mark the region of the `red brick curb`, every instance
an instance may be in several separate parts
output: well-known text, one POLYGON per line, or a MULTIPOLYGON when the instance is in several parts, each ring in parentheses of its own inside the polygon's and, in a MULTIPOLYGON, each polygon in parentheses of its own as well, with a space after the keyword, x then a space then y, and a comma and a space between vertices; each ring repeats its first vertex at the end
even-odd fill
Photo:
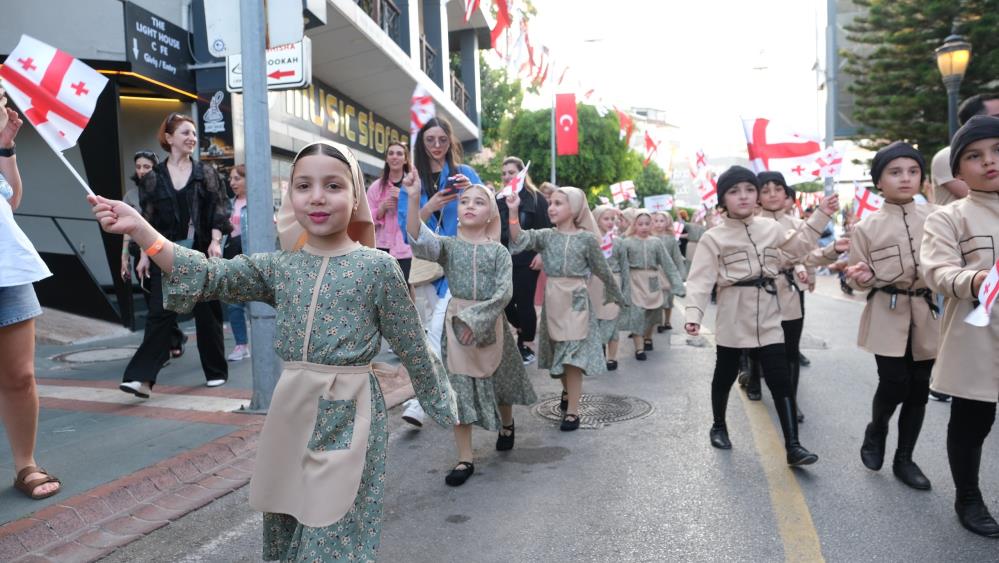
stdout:
POLYGON ((51 562, 94 561, 135 540, 243 486, 249 482, 261 421, 144 469, 40 510, 28 517, 0 526, 0 561, 23 562, 51 562))

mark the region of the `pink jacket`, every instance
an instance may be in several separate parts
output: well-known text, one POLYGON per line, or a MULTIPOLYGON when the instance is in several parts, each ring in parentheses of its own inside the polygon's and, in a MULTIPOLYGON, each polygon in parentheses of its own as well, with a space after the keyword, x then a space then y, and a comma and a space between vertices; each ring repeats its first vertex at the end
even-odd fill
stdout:
POLYGON ((380 177, 367 189, 367 198, 372 214, 375 227, 375 239, 376 247, 382 249, 388 249, 390 255, 398 259, 405 259, 412 258, 412 252, 408 244, 404 241, 403 234, 399 226, 397 209, 395 207, 389 208, 380 218, 378 208, 381 203, 389 197, 389 190, 391 183, 386 182, 384 186, 380 177))

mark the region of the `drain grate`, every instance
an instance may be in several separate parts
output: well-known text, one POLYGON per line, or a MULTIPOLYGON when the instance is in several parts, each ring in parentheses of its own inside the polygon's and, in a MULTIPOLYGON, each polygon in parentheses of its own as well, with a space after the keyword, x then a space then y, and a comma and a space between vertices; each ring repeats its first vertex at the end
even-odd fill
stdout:
MULTIPOLYGON (((601 428, 609 423, 631 420, 645 417, 651 414, 654 409, 650 403, 634 397, 617 395, 583 394, 580 401, 580 428, 595 429, 601 428)), ((545 419, 561 422, 563 416, 559 407, 560 395, 552 395, 544 398, 532 408, 535 414, 545 419)))
POLYGON ((118 361, 131 358, 136 353, 136 347, 101 347, 74 351, 62 354, 50 358, 55 361, 73 364, 118 361))

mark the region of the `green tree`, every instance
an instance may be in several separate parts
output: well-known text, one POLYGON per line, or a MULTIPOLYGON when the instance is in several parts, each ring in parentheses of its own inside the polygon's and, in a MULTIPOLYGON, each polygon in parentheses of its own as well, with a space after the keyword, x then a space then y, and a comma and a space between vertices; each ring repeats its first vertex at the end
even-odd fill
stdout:
MULTIPOLYGON (((577 104, 577 115, 579 134, 579 155, 558 156, 556 166, 556 184, 574 186, 587 190, 592 187, 603 186, 622 180, 635 179, 641 170, 641 158, 620 139, 617 118, 611 115, 601 117, 592 106, 577 104)), ((538 182, 550 178, 551 164, 551 110, 523 111, 512 120, 507 153, 531 162, 531 176, 538 182)))
MULTIPOLYGON (((640 198, 657 195, 666 194, 673 194, 675 191, 666 176, 665 172, 659 165, 654 162, 650 162, 647 166, 643 166, 637 177, 634 179, 636 191, 640 198)), ((638 156, 638 152, 632 151, 632 153, 638 156)))
POLYGON ((522 85, 519 79, 511 79, 505 68, 491 68, 487 63, 484 57, 480 53, 481 120, 480 131, 483 145, 494 149, 499 153, 503 153, 506 133, 509 129, 510 121, 519 113, 523 97, 522 85))
POLYGON ((856 97, 855 118, 861 124, 862 146, 875 150, 895 140, 904 140, 915 144, 928 159, 948 141, 947 96, 932 53, 952 31, 952 24, 956 22, 959 30, 973 44, 973 55, 961 88, 962 97, 985 91, 987 84, 999 75, 999 0, 854 0, 857 5, 866 9, 866 14, 857 18, 847 29, 850 40, 864 46, 866 53, 845 53, 846 71, 856 77, 850 90, 856 97))

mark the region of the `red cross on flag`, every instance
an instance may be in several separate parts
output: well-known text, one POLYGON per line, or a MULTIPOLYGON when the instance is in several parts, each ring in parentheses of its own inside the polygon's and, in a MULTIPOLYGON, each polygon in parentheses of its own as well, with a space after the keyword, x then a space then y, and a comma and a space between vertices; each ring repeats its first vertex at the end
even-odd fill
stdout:
POLYGON ((66 53, 26 35, 22 35, 18 44, 8 56, 4 65, 0 70, 0 78, 7 93, 45 140, 55 151, 60 152, 74 146, 92 116, 97 101, 107 82, 106 78, 88 66, 66 53))
POLYGON ((606 258, 608 259, 612 256, 613 250, 613 245, 615 237, 614 231, 610 230, 602 235, 601 244, 601 250, 606 258))
POLYGON ((418 84, 413 93, 411 100, 411 122, 410 126, 411 134, 410 139, 412 148, 419 131, 429 120, 435 116, 436 110, 433 99, 429 93, 423 86, 418 84))
POLYGON ((980 304, 965 318, 965 322, 980 327, 989 326, 992 307, 999 293, 999 260, 997 260, 982 283, 977 296, 980 304))
POLYGON ((643 165, 647 167, 658 150, 659 143, 653 139, 648 131, 644 131, 645 159, 643 165))
POLYGON ((843 159, 842 154, 833 146, 827 148, 815 161, 816 168, 812 170, 811 174, 816 178, 832 178, 837 176, 842 166, 843 159))
POLYGON ((883 198, 869 189, 861 186, 856 182, 854 182, 855 191, 856 217, 860 220, 869 215, 879 210, 884 202, 883 198))
POLYGON ((698 191, 703 205, 712 207, 717 206, 718 202, 717 191, 717 182, 713 174, 710 170, 706 170, 698 187, 698 191))
POLYGON ((748 155, 753 164, 755 172, 774 171, 782 173, 790 186, 791 185, 815 179, 811 172, 816 168, 816 161, 823 156, 822 147, 818 140, 775 125, 766 118, 743 119, 744 129, 747 141, 748 155))
POLYGON ((511 180, 505 184, 501 191, 496 196, 497 199, 504 198, 514 193, 520 193, 524 188, 529 169, 531 162, 529 161, 524 168, 515 176, 511 180))
POLYGON ((619 204, 637 197, 633 181, 629 180, 609 185, 611 195, 614 204, 619 204))
POLYGON ((695 159, 690 165, 690 174, 693 179, 697 179, 707 167, 706 160, 706 153, 700 148, 695 154, 695 159))

